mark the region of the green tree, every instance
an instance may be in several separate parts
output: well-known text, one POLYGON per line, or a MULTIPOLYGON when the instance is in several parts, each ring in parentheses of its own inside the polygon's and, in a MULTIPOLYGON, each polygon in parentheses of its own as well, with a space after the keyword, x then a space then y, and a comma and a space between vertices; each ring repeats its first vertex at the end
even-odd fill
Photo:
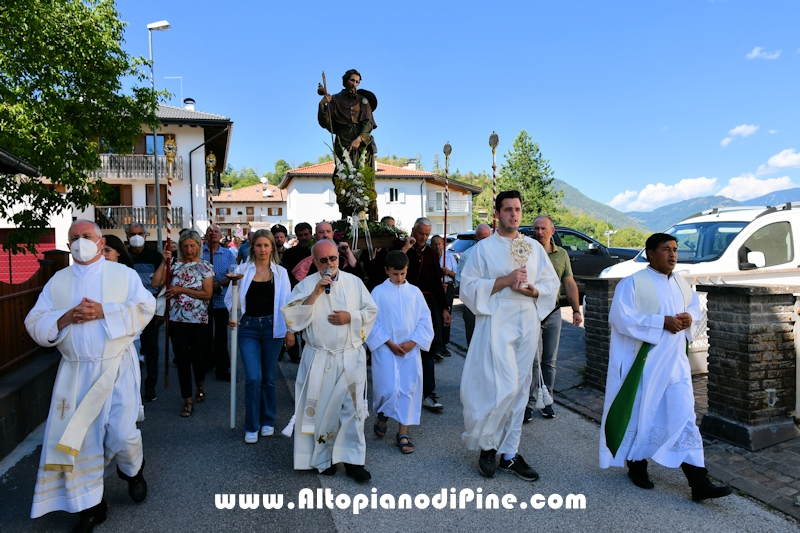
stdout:
POLYGON ((611 238, 611 246, 622 247, 643 248, 646 240, 649 235, 632 227, 620 228, 611 238))
POLYGON ((72 207, 83 208, 101 199, 105 188, 101 181, 87 178, 87 172, 101 167, 98 142, 118 153, 130 153, 143 124, 156 124, 156 96, 146 83, 145 58, 129 56, 121 47, 125 23, 120 21, 113 0, 3 0, 0 10, 0 146, 38 168, 47 179, 0 175, 0 219, 11 220, 17 229, 7 237, 4 247, 16 252, 24 247, 31 251, 46 227, 50 215, 72 207), (123 92, 122 78, 133 77, 135 84, 128 93, 123 92), (65 187, 67 192, 62 196, 47 181, 65 187))
POLYGON ((527 131, 522 130, 513 143, 512 147, 506 155, 505 162, 501 165, 498 180, 498 191, 512 189, 516 189, 521 192, 523 199, 523 224, 531 224, 534 218, 541 213, 551 213, 555 211, 561 200, 562 192, 553 190, 552 185, 554 174, 547 159, 542 156, 538 143, 533 142, 527 131))
POLYGON ((223 186, 232 188, 233 189, 238 189, 258 184, 260 183, 260 178, 256 170, 251 167, 243 167, 237 171, 229 164, 224 173, 222 174, 221 179, 223 186))

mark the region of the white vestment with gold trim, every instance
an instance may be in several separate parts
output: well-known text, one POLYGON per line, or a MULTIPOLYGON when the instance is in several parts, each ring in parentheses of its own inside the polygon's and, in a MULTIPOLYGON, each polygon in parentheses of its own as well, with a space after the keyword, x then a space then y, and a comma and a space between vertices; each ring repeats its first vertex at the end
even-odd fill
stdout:
POLYGON ((62 355, 51 401, 31 512, 32 519, 59 510, 75 513, 98 504, 103 497, 103 470, 115 460, 123 474, 134 476, 142 466, 142 441, 136 423, 141 411, 139 362, 133 341, 149 322, 155 310, 155 299, 144 287, 135 271, 122 265, 101 259, 89 265, 74 265, 56 273, 43 289, 35 305, 26 318, 25 325, 32 338, 42 346, 57 346, 62 355), (80 303, 84 297, 102 303, 104 318, 80 324, 72 324, 59 331, 56 322, 70 309, 80 303))
POLYGON ((289 330, 295 332, 305 330, 304 336, 305 342, 295 384, 294 468, 298 470, 316 469, 320 471, 340 462, 364 465, 366 448, 364 434, 366 378, 366 357, 364 344, 377 315, 377 306, 362 281, 355 276, 339 271, 337 279, 332 283, 330 294, 321 294, 311 306, 302 304, 312 294, 321 277, 319 272, 310 275, 295 286, 286 305, 281 309, 289 330), (331 325, 327 317, 336 310, 349 311, 351 322, 345 325, 331 325))

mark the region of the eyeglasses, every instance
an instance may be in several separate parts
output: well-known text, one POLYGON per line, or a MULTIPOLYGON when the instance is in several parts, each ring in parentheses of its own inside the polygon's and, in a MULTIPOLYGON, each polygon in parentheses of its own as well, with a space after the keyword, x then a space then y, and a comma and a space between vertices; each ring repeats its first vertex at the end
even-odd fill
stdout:
POLYGON ((329 262, 334 263, 332 262, 338 261, 339 257, 337 254, 336 256, 324 257, 322 257, 318 259, 321 264, 326 264, 329 262))

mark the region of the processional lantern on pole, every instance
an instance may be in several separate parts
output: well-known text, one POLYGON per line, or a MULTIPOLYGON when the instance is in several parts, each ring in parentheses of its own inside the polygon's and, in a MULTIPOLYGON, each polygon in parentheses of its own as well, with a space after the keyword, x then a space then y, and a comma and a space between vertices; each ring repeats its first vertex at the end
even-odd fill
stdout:
POLYGON ((496 230, 496 219, 497 221, 496 213, 494 206, 496 202, 497 193, 496 164, 496 149, 499 143, 499 136, 493 131, 489 139, 489 144, 492 149, 492 158, 493 162, 492 164, 493 174, 492 178, 493 182, 493 198, 492 202, 493 220, 493 230, 496 230))
POLYGON ((207 210, 208 212, 207 217, 209 227, 212 223, 213 203, 212 199, 214 186, 213 179, 213 173, 217 160, 212 150, 211 152, 210 150, 205 160, 206 167, 208 175, 207 180, 207 210))

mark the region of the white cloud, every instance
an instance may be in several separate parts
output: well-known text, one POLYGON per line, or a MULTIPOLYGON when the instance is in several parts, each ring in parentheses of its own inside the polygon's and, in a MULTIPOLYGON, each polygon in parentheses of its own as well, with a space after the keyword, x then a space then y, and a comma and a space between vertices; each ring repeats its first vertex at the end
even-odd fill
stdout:
POLYGON ((761 47, 757 46, 749 53, 744 56, 748 59, 760 59, 773 60, 778 58, 783 50, 778 50, 775 52, 767 52, 761 47))
POLYGON ((754 174, 745 174, 730 179, 727 186, 720 190, 717 194, 736 200, 746 200, 768 194, 772 192, 796 187, 789 176, 777 178, 759 179, 754 174))
POLYGON ((611 206, 622 211, 648 211, 664 205, 688 199, 711 194, 717 182, 717 178, 700 177, 692 179, 684 179, 674 185, 667 185, 663 183, 646 185, 641 191, 626 191, 615 196, 609 204, 611 206))
POLYGON ((776 130, 772 129, 767 131, 771 134, 776 134, 779 132, 776 130))
POLYGON ((800 153, 796 153, 794 149, 786 149, 768 159, 768 166, 775 168, 789 168, 800 167, 800 153))
POLYGON ((728 133, 733 136, 737 136, 746 137, 751 135, 755 133, 760 127, 755 125, 742 124, 728 131, 728 133))
POLYGON ((729 136, 724 138, 720 143, 721 147, 725 147, 736 137, 740 137, 744 138, 749 136, 755 133, 760 127, 755 125, 742 124, 728 131, 729 136))
POLYGON ((616 195, 608 204, 610 206, 616 209, 618 209, 625 206, 630 199, 638 194, 638 191, 627 190, 623 192, 616 195))
POLYGON ((800 167, 800 153, 798 153, 793 149, 786 149, 769 158, 767 164, 763 164, 759 166, 756 172, 756 176, 768 174, 776 172, 780 169, 800 167))

